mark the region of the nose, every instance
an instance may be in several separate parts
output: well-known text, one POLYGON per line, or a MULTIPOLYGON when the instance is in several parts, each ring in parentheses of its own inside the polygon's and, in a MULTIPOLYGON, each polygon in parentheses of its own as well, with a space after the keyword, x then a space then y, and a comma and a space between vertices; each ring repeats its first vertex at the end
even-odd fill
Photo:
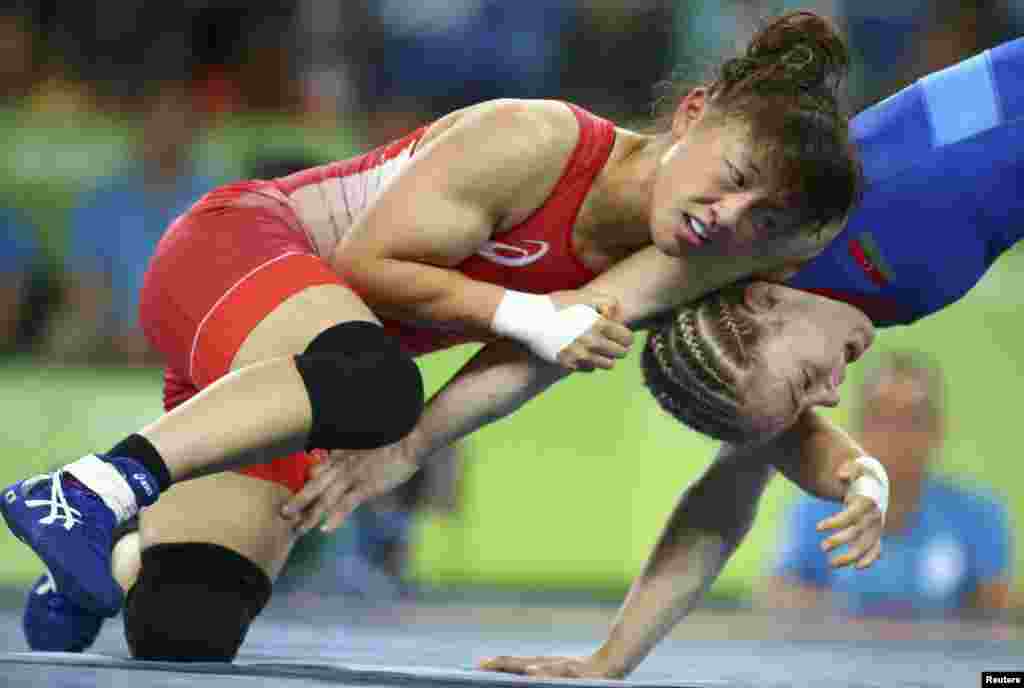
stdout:
POLYGON ((740 230, 743 222, 749 225, 749 229, 753 234, 763 229, 761 225, 769 219, 766 214, 764 218, 758 217, 765 214, 757 212, 758 197, 752 192, 726 194, 712 208, 721 226, 734 231, 740 230))
POLYGON ((745 193, 731 193, 723 196, 712 208, 721 224, 734 227, 748 211, 753 201, 752 196, 745 193))

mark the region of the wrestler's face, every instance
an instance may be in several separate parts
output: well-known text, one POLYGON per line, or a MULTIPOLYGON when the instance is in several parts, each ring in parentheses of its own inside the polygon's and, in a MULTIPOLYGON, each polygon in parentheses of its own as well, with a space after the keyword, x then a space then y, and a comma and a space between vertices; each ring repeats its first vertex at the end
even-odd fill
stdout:
POLYGON ((765 282, 755 282, 745 286, 736 307, 755 323, 762 334, 749 352, 750 365, 738 385, 742 413, 748 414, 758 435, 770 436, 788 428, 805 411, 816 406, 835 407, 840 401, 839 389, 845 378, 847 365, 857 360, 873 343, 874 329, 870 319, 859 310, 847 304, 803 291, 765 282))
POLYGON ((778 179, 765 148, 752 139, 750 126, 741 121, 720 116, 707 103, 704 89, 695 89, 683 100, 674 117, 670 145, 659 161, 650 197, 650 222, 653 244, 663 252, 676 258, 694 254, 734 256, 751 260, 751 271, 782 258, 808 258, 819 252, 842 228, 843 220, 824 227, 813 227, 808 222, 803 208, 787 207, 778 179))

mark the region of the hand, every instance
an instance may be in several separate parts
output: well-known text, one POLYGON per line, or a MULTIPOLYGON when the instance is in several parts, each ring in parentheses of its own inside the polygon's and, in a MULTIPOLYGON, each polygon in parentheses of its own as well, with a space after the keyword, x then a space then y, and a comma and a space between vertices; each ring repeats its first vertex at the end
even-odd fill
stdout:
POLYGON ((616 674, 601 665, 595 658, 547 657, 542 656, 526 657, 499 656, 479 662, 478 668, 482 670, 509 673, 533 677, 607 679, 622 678, 622 674, 616 674))
POLYGON ((310 479, 299 493, 293 496, 282 508, 282 517, 294 522, 293 526, 300 535, 307 532, 326 519, 321 529, 327 533, 337 529, 354 509, 367 500, 387 492, 409 479, 419 468, 419 464, 404 440, 374 450, 345 450, 331 451, 327 458, 312 467, 310 479))
MULTIPOLYGON (((881 539, 884 528, 884 516, 876 502, 871 498, 859 495, 850 496, 849 492, 845 502, 846 507, 843 511, 818 523, 816 528, 819 532, 827 530, 840 530, 822 542, 822 551, 829 552, 842 545, 847 545, 847 550, 844 554, 830 558, 830 565, 836 569, 854 563, 857 569, 867 568, 877 560, 881 553, 881 539)), ((841 465, 837 471, 837 477, 848 486, 868 469, 854 461, 848 461, 841 465)))
POLYGON ((579 304, 590 306, 602 316, 589 329, 560 351, 557 356, 558 362, 567 369, 584 372, 590 372, 597 368, 612 369, 616 359, 623 358, 633 343, 633 332, 621 323, 620 305, 614 297, 587 289, 556 292, 549 295, 557 310, 561 310, 579 304))

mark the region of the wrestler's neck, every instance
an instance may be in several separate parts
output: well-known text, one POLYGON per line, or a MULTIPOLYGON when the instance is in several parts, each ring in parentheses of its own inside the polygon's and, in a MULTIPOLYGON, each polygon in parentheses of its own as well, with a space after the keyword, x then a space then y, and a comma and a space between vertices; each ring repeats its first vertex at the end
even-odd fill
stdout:
POLYGON ((659 158, 672 141, 664 137, 650 137, 619 129, 616 138, 616 142, 607 162, 597 177, 581 208, 574 229, 574 244, 581 260, 590 267, 600 272, 635 252, 652 244, 650 225, 650 195, 659 158))

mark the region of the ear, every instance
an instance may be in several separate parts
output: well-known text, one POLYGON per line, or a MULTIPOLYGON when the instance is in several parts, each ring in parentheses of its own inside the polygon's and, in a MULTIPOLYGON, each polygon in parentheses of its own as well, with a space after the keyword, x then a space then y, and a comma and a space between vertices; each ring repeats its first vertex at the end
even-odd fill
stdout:
POLYGON ((672 132, 677 138, 681 138, 703 115, 707 109, 708 91, 704 86, 693 89, 682 98, 673 117, 672 132))

